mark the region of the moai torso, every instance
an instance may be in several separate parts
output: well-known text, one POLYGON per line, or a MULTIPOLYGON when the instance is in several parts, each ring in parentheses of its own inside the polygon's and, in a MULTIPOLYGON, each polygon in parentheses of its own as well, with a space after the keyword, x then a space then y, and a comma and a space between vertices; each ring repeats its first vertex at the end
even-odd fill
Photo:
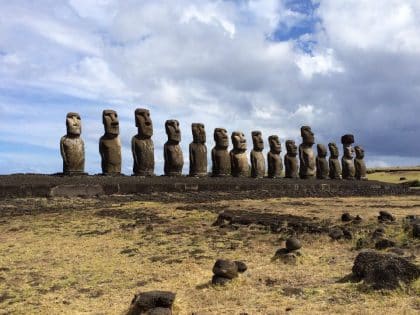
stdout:
POLYGON ((317 147, 316 168, 317 179, 328 179, 329 173, 329 165, 326 157, 327 155, 327 150, 325 146, 321 144, 318 144, 317 147))
POLYGON ((285 173, 285 177, 288 178, 297 178, 298 176, 298 169, 297 150, 297 146, 296 146, 294 141, 292 140, 287 140, 286 142, 286 146, 287 152, 284 158, 285 173))
POLYGON ((355 176, 357 180, 367 180, 367 170, 366 165, 364 159, 364 150, 361 146, 356 146, 355 149, 356 154, 356 158, 354 159, 355 171, 355 176))
POLYGON ((79 113, 67 113, 66 120, 67 134, 61 138, 60 143, 60 151, 63 161, 63 174, 68 175, 79 174, 83 174, 84 172, 85 156, 84 143, 80 136, 81 134, 81 121, 79 113))
POLYGON ((332 179, 341 179, 342 177, 341 173, 342 175, 341 165, 339 159, 339 151, 337 145, 334 143, 329 143, 328 145, 330 153, 329 164, 329 177, 332 179))
POLYGON ((229 145, 229 140, 226 129, 222 128, 215 128, 214 133, 214 140, 216 144, 214 148, 213 148, 211 152, 212 164, 212 176, 216 177, 229 176, 231 175, 231 161, 229 153, 227 149, 229 145))
POLYGON ((307 179, 314 178, 316 174, 316 161, 314 152, 312 148, 314 141, 314 135, 309 126, 302 126, 301 129, 301 134, 303 142, 299 147, 299 161, 300 159, 299 174, 300 178, 307 179))
POLYGON ((105 175, 115 175, 121 173, 121 144, 119 136, 119 123, 118 116, 116 112, 112 110, 103 110, 103 122, 105 130, 105 134, 100 138, 99 144, 99 148, 101 159, 102 173, 105 175))
POLYGON ((200 177, 207 176, 207 148, 205 144, 206 140, 206 136, 205 132, 204 125, 200 123, 193 123, 192 126, 193 142, 189 146, 190 167, 189 174, 191 176, 196 176, 200 177))
POLYGON ((353 158, 354 148, 353 150, 352 144, 354 143, 354 139, 353 135, 345 135, 342 137, 343 151, 343 156, 341 160, 342 162, 342 175, 343 179, 351 180, 355 178, 355 168, 353 158))
POLYGON ((279 139, 277 135, 273 135, 268 138, 270 147, 270 151, 267 154, 267 164, 268 168, 267 172, 269 178, 277 178, 281 177, 281 175, 283 168, 283 164, 282 160, 280 156, 281 150, 281 144, 279 139))
POLYGON ((249 176, 249 166, 247 157, 246 152, 247 147, 246 146, 246 140, 244 134, 241 132, 233 132, 231 138, 232 138, 233 148, 230 152, 231 164, 231 172, 232 176, 237 177, 245 177, 249 176))
POLYGON ((184 162, 183 158, 183 154, 179 143, 181 140, 181 132, 179 126, 179 122, 176 120, 167 120, 165 123, 165 127, 168 139, 164 146, 164 172, 166 176, 181 176, 184 162))
POLYGON ((135 118, 136 126, 138 129, 138 134, 132 137, 132 141, 133 167, 133 174, 140 176, 153 176, 154 174, 155 161, 154 160, 154 144, 151 138, 153 134, 153 126, 152 121, 150 115, 150 111, 146 109, 139 108, 135 110, 135 118))
POLYGON ((252 134, 253 145, 253 149, 250 154, 251 166, 251 176, 254 178, 263 178, 265 175, 265 160, 262 152, 264 148, 264 145, 261 132, 259 131, 253 131, 252 134))

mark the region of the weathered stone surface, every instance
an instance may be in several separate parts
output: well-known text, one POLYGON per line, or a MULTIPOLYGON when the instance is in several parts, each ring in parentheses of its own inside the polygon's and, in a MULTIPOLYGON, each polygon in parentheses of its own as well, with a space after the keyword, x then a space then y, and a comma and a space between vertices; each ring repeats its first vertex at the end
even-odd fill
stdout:
POLYGON ((103 136, 100 138, 99 145, 99 150, 101 157, 102 174, 106 175, 116 175, 121 173, 121 144, 119 136, 119 120, 116 111, 112 110, 104 110, 102 115, 105 132, 103 136))
POLYGON ((252 131, 253 150, 252 150, 250 154, 251 168, 251 177, 256 178, 263 178, 265 175, 265 160, 262 152, 264 148, 264 144, 262 136, 262 133, 259 131, 252 131))
POLYGON ((207 176, 207 146, 205 145, 206 141, 206 134, 204 124, 200 123, 193 123, 192 128, 193 142, 189 146, 190 167, 189 172, 189 176, 196 176, 200 177, 207 176))
POLYGON ((329 164, 326 157, 327 155, 327 149, 325 145, 321 144, 317 144, 317 148, 316 167, 316 175, 318 179, 328 179, 329 177, 329 164))
POLYGON ((60 143, 60 151, 63 161, 63 174, 68 175, 84 174, 85 156, 84 142, 81 137, 81 116, 77 113, 71 112, 66 115, 66 125, 67 131, 66 135, 61 138, 60 143))
POLYGON ((334 228, 330 230, 329 236, 330 236, 332 240, 339 240, 343 238, 344 238, 344 234, 342 229, 338 228, 334 228))
POLYGON ((226 129, 222 128, 215 128, 214 132, 214 136, 215 146, 212 150, 211 154, 212 160, 212 176, 217 177, 231 176, 231 163, 230 156, 228 151, 229 141, 228 135, 226 129))
POLYGON ((164 145, 164 174, 167 176, 181 176, 184 163, 182 150, 179 144, 181 140, 181 132, 178 120, 167 120, 165 123, 165 130, 168 137, 167 141, 164 145))
POLYGON ((346 212, 347 213, 343 213, 341 217, 341 220, 344 222, 349 222, 353 220, 354 218, 350 213, 346 212))
POLYGON ((288 251, 292 251, 300 249, 302 247, 301 243, 297 238, 293 237, 286 239, 286 248, 288 251))
POLYGON ((287 140, 286 143, 286 148, 287 152, 284 158, 285 172, 285 177, 288 178, 297 178, 298 176, 298 161, 296 155, 297 157, 297 147, 294 141, 292 140, 287 140))
POLYGON ((393 241, 388 239, 379 239, 375 244, 375 248, 379 250, 388 248, 393 247, 397 244, 393 241))
POLYGON ((343 179, 352 180, 355 178, 355 168, 353 159, 354 151, 352 145, 354 142, 354 136, 349 134, 342 136, 341 141, 343 145, 343 156, 341 162, 342 160, 342 177, 343 179))
POLYGON ((355 175, 356 179, 361 180, 367 180, 367 170, 366 165, 364 159, 364 149, 360 146, 355 146, 355 150, 356 156, 354 160, 355 171, 355 175))
POLYGON ((219 277, 221 276, 214 275, 212 278, 212 284, 215 285, 224 285, 231 281, 232 279, 224 277, 219 277))
POLYGON ((395 289, 400 287, 400 283, 408 284, 420 277, 420 268, 414 264, 401 257, 390 254, 382 254, 375 251, 368 250, 359 253, 355 260, 352 270, 354 276, 359 280, 364 280, 367 284, 371 285, 373 289, 395 289))
POLYGON ((334 143, 329 143, 328 145, 330 153, 329 164, 329 177, 332 179, 341 179, 342 177, 342 171, 339 159, 339 151, 337 145, 334 143))
POLYGON ((281 150, 281 143, 279 137, 276 135, 272 135, 268 138, 270 149, 270 150, 267 154, 268 176, 270 178, 280 178, 283 170, 283 164, 282 160, 280 156, 281 150))
POLYGON ((413 223, 412 231, 413 237, 416 238, 420 238, 420 223, 415 223, 414 225, 413 223))
POLYGON ((154 144, 151 138, 153 135, 153 124, 150 115, 150 111, 146 109, 139 108, 135 110, 135 122, 138 129, 137 135, 133 136, 131 143, 133 158, 133 174, 140 176, 153 176, 154 174, 155 161, 154 160, 154 144))
POLYGON ((246 271, 248 267, 247 266, 244 262, 240 261, 234 261, 234 262, 237 266, 239 274, 240 273, 242 273, 246 271))
POLYGON ((383 222, 392 222, 396 220, 394 216, 390 213, 387 211, 379 211, 378 221, 383 222))
POLYGON ((245 177, 249 176, 249 167, 248 160, 246 154, 247 146, 245 137, 243 133, 238 131, 232 133, 231 137, 233 148, 230 152, 231 164, 231 172, 232 176, 237 177, 245 177))
POLYGON ((383 227, 379 227, 373 231, 372 235, 372 239, 376 239, 381 238, 385 236, 385 229, 383 227))
POLYGON ((315 178, 316 174, 316 160, 314 152, 312 147, 315 142, 314 134, 309 126, 302 126, 301 129, 302 143, 299 147, 299 161, 300 159, 299 174, 300 178, 304 179, 308 179, 315 178))
POLYGON ((233 261, 221 259, 218 259, 215 263, 212 270, 214 275, 220 277, 231 279, 236 278, 238 275, 238 265, 233 261))
POLYGON ((143 292, 135 295, 131 303, 130 309, 128 313, 129 315, 152 314, 167 314, 165 313, 150 313, 150 312, 160 308, 163 309, 167 309, 171 310, 175 299, 176 294, 168 291, 150 291, 148 292, 143 292))

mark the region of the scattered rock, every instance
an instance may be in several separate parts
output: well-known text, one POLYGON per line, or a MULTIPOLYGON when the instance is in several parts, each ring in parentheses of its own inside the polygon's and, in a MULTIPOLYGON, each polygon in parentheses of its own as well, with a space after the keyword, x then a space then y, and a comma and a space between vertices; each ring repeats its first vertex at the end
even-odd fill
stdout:
POLYGON ((346 212, 347 213, 343 213, 341 217, 341 220, 344 222, 349 222, 353 220, 354 218, 350 213, 346 212))
POLYGON ((387 211, 380 211, 379 213, 378 220, 381 222, 393 222, 395 221, 395 217, 390 213, 387 211))
POLYGON ((301 243, 297 238, 293 237, 286 239, 286 248, 288 251, 292 251, 300 249, 302 247, 301 243))
POLYGON ((348 240, 349 240, 353 239, 353 235, 351 231, 347 229, 342 229, 343 235, 344 238, 348 240))
POLYGON ((336 228, 334 228, 330 231, 329 236, 330 236, 332 240, 338 240, 344 237, 344 234, 342 229, 336 228))
POLYGON ((225 278, 232 279, 237 277, 238 275, 238 266, 235 262, 228 260, 218 259, 215 264, 212 270, 215 276, 223 277, 225 278))
POLYGON ((388 248, 393 247, 397 244, 393 241, 388 239, 379 239, 375 244, 375 248, 379 250, 385 249, 388 248))
POLYGON ((392 254, 383 254, 370 250, 360 252, 355 260, 352 270, 353 274, 359 281, 363 280, 374 289, 395 289, 400 287, 400 282, 408 284, 420 277, 420 268, 414 264, 403 258, 392 254))
POLYGON ((400 177, 399 180, 402 181, 406 180, 408 178, 404 177, 400 177))
POLYGON ((245 272, 247 270, 247 266, 244 262, 240 261, 234 261, 234 262, 237 266, 238 272, 241 273, 245 272))
POLYGON ((420 223, 416 223, 418 224, 414 224, 413 227, 412 233, 414 238, 420 238, 420 223))
POLYGON ((385 232, 384 228, 380 227, 376 229, 372 234, 372 239, 383 238, 385 236, 385 232))
POLYGON ((157 315, 172 315, 172 306, 175 299, 175 293, 167 291, 150 291, 140 293, 134 296, 129 310, 127 314, 130 315, 138 315, 142 314, 157 315))
POLYGON ((362 217, 359 215, 358 215, 353 219, 352 223, 357 224, 363 221, 362 217))
POLYGON ((284 297, 285 296, 299 296, 303 295, 303 290, 301 288, 289 287, 283 287, 282 289, 284 297))
POLYGON ((286 248, 282 248, 278 250, 277 250, 273 259, 275 260, 279 260, 285 264, 294 265, 296 265, 297 264, 298 256, 301 256, 301 253, 299 251, 295 251, 291 252, 287 249, 286 248))
POLYGON ((214 275, 212 278, 212 284, 215 285, 224 285, 232 280, 232 279, 227 278, 214 275))

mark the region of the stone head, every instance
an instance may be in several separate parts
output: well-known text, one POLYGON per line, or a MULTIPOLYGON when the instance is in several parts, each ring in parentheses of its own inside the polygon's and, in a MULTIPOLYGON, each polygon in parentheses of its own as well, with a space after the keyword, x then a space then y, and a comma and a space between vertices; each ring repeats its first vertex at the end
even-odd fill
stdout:
POLYGON ((195 143, 199 143, 204 144, 206 141, 206 135, 205 128, 204 124, 200 123, 192 123, 191 128, 192 128, 193 142, 195 143))
POLYGON ((363 147, 359 146, 355 146, 354 148, 357 160, 358 159, 363 159, 364 157, 364 151, 363 147))
POLYGON ((153 124, 150 116, 150 112, 148 109, 138 108, 135 111, 135 120, 136 126, 138 129, 139 136, 140 135, 148 138, 152 137, 153 133, 153 124))
POLYGON ((234 131, 236 132, 232 132, 231 137, 232 142, 234 150, 246 151, 247 147, 246 140, 244 133, 243 133, 239 131, 234 131))
POLYGON ((261 131, 252 131, 251 136, 252 134, 253 148, 256 151, 262 151, 264 148, 264 142, 263 140, 261 131))
POLYGON ((270 151, 274 153, 279 154, 281 153, 281 143, 279 137, 276 135, 272 135, 268 138, 270 149, 270 151))
POLYGON ((214 140, 216 144, 216 147, 220 148, 224 148, 226 149, 229 145, 229 140, 227 130, 223 128, 215 128, 214 131, 214 140))
POLYGON ((113 110, 104 110, 102 114, 104 127, 105 129, 105 134, 116 136, 119 134, 119 121, 117 112, 113 110))
POLYGON ((343 149, 344 152, 343 153, 344 157, 348 159, 353 159, 354 155, 354 148, 350 145, 352 144, 344 144, 343 149))
POLYGON ((296 156, 297 154, 297 147, 294 140, 287 140, 286 142, 286 146, 287 154, 291 156, 296 156))
POLYGON ((181 140, 181 132, 178 120, 167 120, 165 123, 165 127, 166 133, 168 137, 168 140, 172 142, 179 143, 181 140))
POLYGON ((67 135, 70 135, 77 136, 81 134, 81 118, 79 114, 74 112, 69 112, 68 114, 67 112, 66 119, 67 135))
POLYGON ((334 159, 337 159, 339 156, 339 151, 337 146, 336 143, 329 143, 328 145, 330 153, 330 157, 334 159))
POLYGON ((314 134, 309 126, 302 126, 301 129, 301 135, 303 143, 307 145, 313 145, 315 142, 314 134))
POLYGON ((322 158, 325 158, 327 155, 327 149, 325 145, 321 144, 317 144, 317 155, 322 158))

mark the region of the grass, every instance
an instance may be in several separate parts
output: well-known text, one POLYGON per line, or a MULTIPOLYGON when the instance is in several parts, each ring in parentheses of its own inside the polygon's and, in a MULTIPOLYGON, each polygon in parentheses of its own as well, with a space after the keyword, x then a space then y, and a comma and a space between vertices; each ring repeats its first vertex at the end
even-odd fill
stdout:
POLYGON ((386 171, 380 172, 376 172, 369 174, 368 175, 369 180, 376 180, 385 182, 396 183, 402 183, 410 181, 420 181, 420 170, 417 170, 413 171, 402 171, 384 172, 386 171), (401 178, 405 178, 406 179, 401 179, 401 178))
MULTIPOLYGON (((254 225, 232 229, 211 226, 218 214, 210 207, 286 213, 332 221, 330 225, 340 225, 339 216, 345 211, 363 216, 365 228, 360 233, 367 233, 376 226, 376 217, 379 210, 385 209, 395 214, 399 220, 409 214, 420 214, 420 196, 401 197, 371 198, 324 198, 221 201, 210 204, 195 204, 196 209, 188 210, 176 209, 185 204, 91 199, 25 199, 0 202, 0 207, 7 210, 36 207, 45 210, 25 215, 3 215, 0 219, 0 314, 123 314, 127 309, 134 294, 140 291, 155 290, 168 290, 178 293, 174 308, 175 314, 237 314, 244 312, 251 314, 281 314, 290 308, 292 314, 346 313, 351 314, 374 314, 385 311, 390 314, 417 314, 420 309, 420 285, 419 280, 409 288, 392 292, 372 292, 364 289, 362 284, 336 282, 349 273, 356 255, 355 241, 331 242, 326 235, 298 235, 303 243, 302 255, 295 266, 271 260, 275 251, 285 243, 280 239, 285 235, 274 234, 254 225), (210 283, 212 266, 217 258, 241 260, 247 263, 249 270, 225 287, 213 287, 210 283)), ((419 244, 406 236, 399 225, 387 226, 387 234, 400 242, 410 242, 408 251, 418 255, 419 244)))

